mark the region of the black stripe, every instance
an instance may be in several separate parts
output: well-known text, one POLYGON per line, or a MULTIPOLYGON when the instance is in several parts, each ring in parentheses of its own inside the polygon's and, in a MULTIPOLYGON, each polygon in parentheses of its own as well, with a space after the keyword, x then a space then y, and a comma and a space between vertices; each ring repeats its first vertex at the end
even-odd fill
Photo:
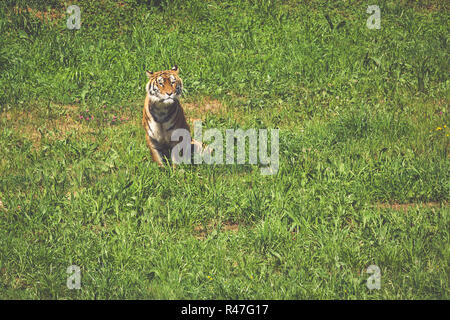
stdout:
POLYGON ((177 112, 177 106, 175 103, 175 105, 164 118, 163 120, 159 121, 158 121, 156 116, 155 115, 152 111, 151 109, 150 112, 152 116, 157 123, 162 123, 167 122, 167 121, 175 112, 176 110, 177 112))
MULTIPOLYGON (((166 130, 168 131, 172 130, 176 125, 176 120, 173 125, 169 128, 166 130)), ((175 119, 176 118, 176 114, 178 114, 178 107, 175 115, 175 119)))

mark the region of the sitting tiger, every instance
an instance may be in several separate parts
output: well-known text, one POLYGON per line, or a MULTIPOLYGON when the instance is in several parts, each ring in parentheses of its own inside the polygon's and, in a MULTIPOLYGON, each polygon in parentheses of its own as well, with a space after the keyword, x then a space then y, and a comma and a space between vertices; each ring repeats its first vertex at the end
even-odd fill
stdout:
MULTIPOLYGON (((152 158, 160 166, 169 159, 171 159, 171 150, 180 141, 171 141, 171 137, 174 130, 179 129, 186 129, 189 133, 190 129, 185 117, 184 112, 179 101, 183 87, 182 81, 178 74, 180 69, 175 65, 171 70, 167 70, 155 72, 146 71, 149 80, 146 86, 146 96, 143 111, 143 124, 146 134, 146 142, 151 152, 152 158)), ((192 144, 201 148, 202 144, 192 139, 192 144)))

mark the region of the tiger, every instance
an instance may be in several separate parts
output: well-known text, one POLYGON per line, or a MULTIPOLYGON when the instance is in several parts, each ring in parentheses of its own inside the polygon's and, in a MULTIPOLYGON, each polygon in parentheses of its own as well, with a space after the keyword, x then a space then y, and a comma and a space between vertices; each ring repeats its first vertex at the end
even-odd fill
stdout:
MULTIPOLYGON (((179 75, 179 68, 175 64, 172 69, 154 72, 146 71, 148 81, 145 88, 147 93, 144 104, 142 122, 145 132, 146 143, 151 153, 152 159, 161 167, 171 159, 171 150, 180 141, 171 141, 172 132, 177 129, 184 129, 190 132, 190 128, 187 121, 179 100, 181 96, 183 88, 183 83, 179 75)), ((192 147, 201 148, 202 144, 192 139, 192 147)))

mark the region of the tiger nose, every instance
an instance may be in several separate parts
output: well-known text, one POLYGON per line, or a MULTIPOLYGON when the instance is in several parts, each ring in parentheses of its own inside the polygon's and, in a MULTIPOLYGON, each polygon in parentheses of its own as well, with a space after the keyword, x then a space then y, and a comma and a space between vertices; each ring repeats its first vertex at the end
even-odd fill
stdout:
POLYGON ((173 93, 174 92, 171 92, 166 94, 170 97, 173 93))

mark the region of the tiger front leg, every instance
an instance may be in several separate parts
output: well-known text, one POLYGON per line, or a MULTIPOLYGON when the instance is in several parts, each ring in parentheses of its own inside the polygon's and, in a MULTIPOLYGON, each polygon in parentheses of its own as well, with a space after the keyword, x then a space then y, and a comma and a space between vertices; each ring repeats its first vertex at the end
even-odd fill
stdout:
POLYGON ((163 159, 164 154, 156 148, 156 147, 152 142, 150 138, 146 134, 146 142, 151 154, 153 161, 154 161, 159 165, 157 166, 163 167, 163 159))
POLYGON ((156 158, 158 160, 154 160, 159 164, 160 167, 162 167, 166 164, 170 164, 171 160, 170 162, 171 157, 170 154, 170 149, 164 147, 158 148, 159 147, 154 147, 154 152, 155 156, 154 159, 156 158))
POLYGON ((153 161, 155 161, 157 163, 159 167, 163 167, 163 154, 155 148, 153 146, 149 149, 151 149, 151 153, 153 161))

